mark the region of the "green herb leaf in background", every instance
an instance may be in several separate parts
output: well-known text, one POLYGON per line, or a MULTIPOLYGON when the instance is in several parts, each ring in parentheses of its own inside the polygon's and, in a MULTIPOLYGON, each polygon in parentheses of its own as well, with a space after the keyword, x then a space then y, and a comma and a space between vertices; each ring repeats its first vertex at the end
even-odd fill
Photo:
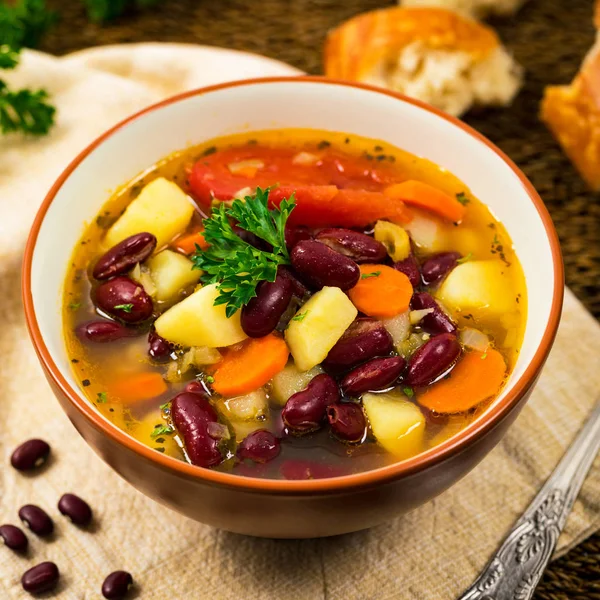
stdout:
POLYGON ((5 134, 19 131, 28 134, 37 136, 47 134, 54 121, 55 109, 48 101, 48 94, 43 90, 34 91, 23 89, 13 92, 9 90, 4 82, 0 79, 0 131, 5 134))
POLYGON ((0 69, 13 69, 18 64, 19 58, 19 52, 12 47, 6 44, 2 44, 4 45, 0 45, 0 69))
POLYGON ((109 21, 122 15, 127 10, 131 8, 144 9, 157 4, 158 0, 84 0, 88 15, 92 22, 101 23, 109 21))

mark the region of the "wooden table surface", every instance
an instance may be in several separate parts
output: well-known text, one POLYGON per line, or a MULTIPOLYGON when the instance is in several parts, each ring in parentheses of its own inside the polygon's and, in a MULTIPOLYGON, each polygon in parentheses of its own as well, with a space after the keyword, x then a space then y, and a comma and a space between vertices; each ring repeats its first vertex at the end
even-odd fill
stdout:
MULTIPOLYGON (((568 284, 596 318, 600 318, 600 195, 589 192, 572 166, 538 118, 538 108, 544 85, 569 82, 595 37, 591 21, 593 0, 530 0, 515 18, 492 21, 503 40, 526 70, 525 86, 511 108, 468 113, 465 120, 497 144, 524 170, 548 206, 561 240, 568 284)), ((321 51, 327 30, 355 14, 394 3, 386 0, 267 0, 253 3, 242 0, 164 0, 152 9, 141 12, 133 11, 105 26, 87 23, 82 0, 48 0, 48 4, 60 12, 60 20, 43 41, 42 50, 60 55, 94 45, 147 41, 184 42, 220 46, 258 53, 284 61, 310 73, 321 74, 321 51)), ((550 567, 536 593, 536 600, 600 600, 600 535, 596 535, 550 567)))

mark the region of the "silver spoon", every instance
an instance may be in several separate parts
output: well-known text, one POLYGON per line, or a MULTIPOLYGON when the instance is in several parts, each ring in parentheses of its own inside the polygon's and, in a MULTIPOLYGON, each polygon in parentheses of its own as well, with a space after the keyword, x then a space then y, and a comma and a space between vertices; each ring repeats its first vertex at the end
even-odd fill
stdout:
POLYGON ((536 497, 515 525, 490 562, 475 582, 458 600, 530 600, 545 568, 551 557, 565 523, 586 476, 600 448, 600 403, 598 403, 578 435, 536 497))

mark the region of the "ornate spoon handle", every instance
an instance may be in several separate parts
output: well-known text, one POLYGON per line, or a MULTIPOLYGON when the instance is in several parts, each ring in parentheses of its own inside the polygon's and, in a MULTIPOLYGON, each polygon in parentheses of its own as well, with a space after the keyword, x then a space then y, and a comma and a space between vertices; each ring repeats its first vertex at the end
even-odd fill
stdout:
POLYGON ((513 528, 495 555, 476 581, 458 600, 529 600, 552 554, 564 525, 585 478, 600 448, 600 403, 595 407, 583 428, 539 493, 513 528))

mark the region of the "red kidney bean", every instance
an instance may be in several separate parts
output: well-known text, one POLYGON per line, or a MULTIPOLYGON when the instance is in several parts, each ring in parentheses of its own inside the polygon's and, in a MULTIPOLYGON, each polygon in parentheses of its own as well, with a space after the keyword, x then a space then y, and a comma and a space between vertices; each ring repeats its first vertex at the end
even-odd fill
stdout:
POLYGON ((304 283, 317 291, 325 286, 339 287, 343 290, 349 290, 359 281, 360 271, 357 264, 349 258, 333 250, 321 242, 306 240, 298 243, 291 252, 291 259, 292 265, 304 283))
POLYGON ((457 260, 461 258, 461 254, 457 252, 444 252, 435 255, 429 258, 422 264, 421 271, 423 282, 427 285, 435 284, 441 281, 457 264, 457 260))
POLYGON ((366 429, 366 420, 364 414, 360 405, 352 403, 338 403, 330 405, 327 409, 327 417, 332 433, 338 438, 347 442, 360 442, 364 437, 366 429))
POLYGON ((217 414, 206 398, 196 393, 182 392, 175 397, 171 404, 171 416, 175 427, 182 436, 186 450, 192 464, 203 467, 210 467, 219 464, 222 460, 222 455, 219 449, 219 441, 212 438, 208 431, 208 424, 218 422, 217 414))
POLYGON ((148 354, 155 362, 166 362, 170 360, 170 356, 173 350, 173 345, 169 342, 157 334, 155 330, 151 330, 148 336, 148 354))
POLYGON ((320 428, 325 418, 327 406, 339 401, 339 389, 334 379, 326 374, 320 374, 313 378, 305 389, 292 395, 287 401, 282 411, 282 418, 287 428, 293 433, 299 434, 311 432, 320 428))
POLYGON ((286 245, 289 250, 293 249, 294 246, 301 241, 306 240, 312 239, 312 235, 309 228, 305 226, 301 225, 297 226, 293 226, 286 222, 285 231, 285 237, 286 245))
POLYGON ((123 274, 132 268, 138 263, 142 262, 150 256, 156 247, 157 241, 156 237, 152 234, 147 232, 142 232, 129 237, 114 246, 99 259, 94 268, 93 273, 93 277, 98 280, 105 280, 115 276, 123 274))
POLYGON ((102 586, 102 595, 108 600, 120 600, 125 597, 128 591, 133 584, 133 579, 130 573, 120 570, 110 573, 105 579, 102 586))
POLYGON ((103 343, 112 342, 126 337, 130 337, 136 333, 119 323, 111 321, 93 321, 81 324, 76 329, 76 333, 81 340, 94 343, 103 343))
POLYGON ((186 385, 185 390, 187 392, 199 394, 207 398, 209 398, 205 388, 201 382, 196 380, 193 380, 186 385))
POLYGON ((293 295, 301 299, 305 297, 309 292, 308 288, 304 284, 300 282, 294 274, 285 266, 278 267, 278 274, 289 279, 292 285, 292 291, 293 295))
POLYGON ((379 263, 383 261, 387 258, 387 252, 385 246, 370 236, 356 231, 340 228, 327 228, 320 231, 314 238, 328 246, 333 250, 350 258, 357 263, 379 263))
POLYGON ((425 292, 419 292, 412 295, 411 308, 417 310, 433 308, 433 312, 422 318, 419 324, 424 331, 436 335, 442 333, 456 333, 456 326, 447 314, 443 311, 439 305, 431 295, 425 292))
POLYGON ((242 308, 241 317, 241 327, 249 337, 264 337, 275 329, 281 317, 287 308, 292 298, 292 283, 289 278, 278 273, 274 282, 264 281, 260 283, 257 289, 257 295, 253 298, 242 308))
POLYGON ((380 390, 388 387, 394 383, 401 374, 405 367, 405 361, 402 357, 396 356, 397 357, 379 358, 373 359, 357 367, 348 373, 342 380, 340 385, 345 394, 350 395, 357 395, 370 390, 380 390))
POLYGON ((36 594, 53 590, 59 581, 60 575, 58 568, 56 564, 48 561, 49 562, 43 562, 29 569, 22 575, 21 582, 23 589, 29 593, 36 594))
POLYGON ((25 552, 28 546, 28 539, 21 529, 13 525, 5 524, 0 527, 0 537, 8 548, 18 552, 25 552))
POLYGON ((37 506, 29 504, 31 505, 25 505, 19 509, 18 515, 21 520, 32 532, 41 537, 48 536, 54 531, 54 525, 52 520, 44 510, 37 506))
POLYGON ((81 526, 88 526, 92 519, 92 511, 89 505, 82 498, 70 493, 65 493, 60 499, 58 503, 58 508, 61 514, 66 516, 75 524, 81 526))
POLYGON ((252 432, 243 439, 238 447, 237 452, 238 457, 251 460, 258 463, 265 463, 276 458, 279 454, 281 449, 279 440, 269 431, 263 429, 252 432))
POLYGON ((141 285, 126 277, 120 276, 102 283, 96 290, 95 295, 96 303, 100 309, 111 315, 116 317, 125 322, 130 323, 137 323, 146 320, 152 315, 153 307, 152 300, 141 285))
POLYGON ((417 288, 421 283, 421 275, 419 265, 414 255, 410 254, 406 259, 394 263, 393 267, 397 270, 403 273, 408 277, 413 288, 417 288))
POLYGON ((26 471, 35 469, 41 467, 47 460, 50 453, 50 447, 47 442, 40 439, 30 439, 23 443, 14 450, 11 456, 11 465, 16 469, 20 471, 26 471))
POLYGON ((455 363, 461 352, 461 348, 456 336, 448 333, 443 333, 432 338, 417 350, 412 356, 409 362, 406 380, 407 384, 413 386, 420 386, 429 384, 443 374, 455 363))
POLYGON ((393 341, 390 335, 381 322, 370 318, 357 318, 350 326, 330 351, 324 362, 325 366, 335 369, 348 368, 377 356, 389 354, 393 348, 393 341))

